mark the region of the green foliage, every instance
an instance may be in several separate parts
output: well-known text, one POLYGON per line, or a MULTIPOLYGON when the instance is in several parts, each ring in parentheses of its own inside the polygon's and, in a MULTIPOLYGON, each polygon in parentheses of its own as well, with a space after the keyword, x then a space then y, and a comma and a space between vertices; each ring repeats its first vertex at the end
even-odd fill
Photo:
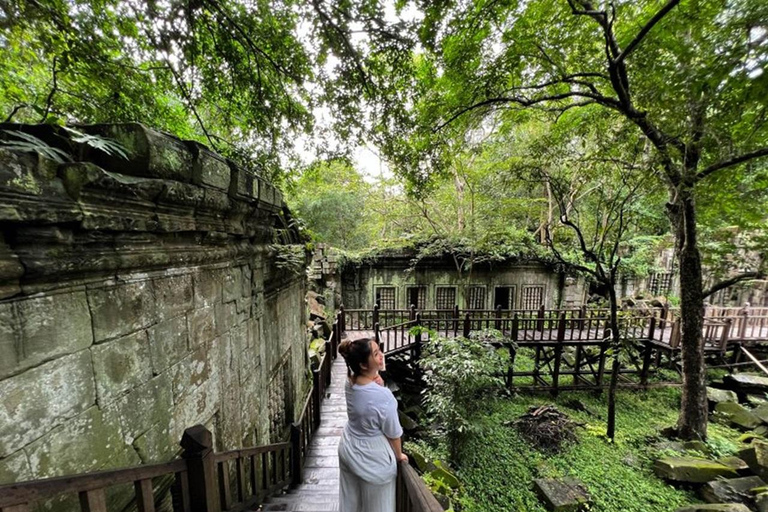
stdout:
POLYGON ((0 140, 0 144, 5 149, 22 152, 35 153, 39 153, 45 157, 58 163, 63 163, 69 160, 69 155, 64 151, 49 145, 44 141, 30 134, 15 130, 2 130, 2 132, 13 138, 0 140))
MULTIPOLYGON (((605 396, 594 397, 584 393, 562 393, 553 404, 577 421, 586 423, 586 428, 579 435, 579 442, 559 455, 546 456, 536 451, 521 438, 515 429, 504 425, 524 413, 530 406, 543 404, 541 397, 522 395, 513 400, 488 401, 471 419, 475 426, 474 435, 467 439, 460 452, 459 476, 466 490, 463 502, 465 511, 507 510, 524 512, 541 512, 545 510, 533 492, 532 483, 533 478, 574 476, 585 482, 595 502, 594 512, 667 512, 681 506, 699 502, 693 492, 675 488, 654 476, 651 463, 661 455, 651 447, 661 428, 675 424, 680 393, 677 389, 659 389, 646 392, 618 392, 617 399, 619 427, 615 444, 604 440, 605 427, 602 419, 589 412, 570 410, 565 404, 575 399, 585 404, 588 411, 605 410, 605 396)), ((710 429, 713 439, 708 446, 717 448, 714 455, 718 456, 730 453, 739 432, 714 424, 710 429)))
POLYGON ((431 333, 430 342, 425 345, 423 357, 420 364, 423 371, 426 387, 423 402, 424 408, 434 421, 446 432, 449 450, 453 459, 458 452, 461 442, 470 436, 475 427, 470 418, 483 397, 503 388, 503 380, 498 377, 498 369, 502 367, 500 357, 492 347, 475 337, 467 338, 447 338, 439 337, 431 333))

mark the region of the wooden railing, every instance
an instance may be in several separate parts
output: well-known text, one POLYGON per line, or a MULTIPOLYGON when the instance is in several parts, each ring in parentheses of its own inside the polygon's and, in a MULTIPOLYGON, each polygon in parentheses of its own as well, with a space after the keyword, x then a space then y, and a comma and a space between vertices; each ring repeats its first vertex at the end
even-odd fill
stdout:
POLYGON ((165 463, 17 483, 0 486, 0 512, 28 512, 38 502, 67 494, 79 496, 80 509, 84 512, 107 512, 107 490, 116 485, 133 484, 134 497, 138 512, 154 512, 156 501, 153 488, 153 479, 165 477, 173 480, 171 491, 174 512, 215 512, 244 510, 262 503, 266 497, 291 484, 299 483, 309 441, 320 424, 320 406, 331 377, 331 363, 337 352, 341 333, 338 317, 325 346, 325 353, 317 369, 313 370, 313 385, 304 403, 299 419, 291 426, 291 441, 217 453, 212 450, 212 434, 203 425, 196 425, 185 430, 180 444, 184 450, 182 458, 165 463))
POLYGON ((405 462, 398 463, 398 471, 396 489, 396 512, 443 512, 443 508, 436 499, 423 480, 414 469, 405 462))

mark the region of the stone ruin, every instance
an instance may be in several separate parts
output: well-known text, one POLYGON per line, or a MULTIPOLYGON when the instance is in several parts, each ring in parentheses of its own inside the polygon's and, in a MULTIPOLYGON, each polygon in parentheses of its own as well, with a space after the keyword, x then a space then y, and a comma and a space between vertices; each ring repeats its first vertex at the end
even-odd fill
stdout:
POLYGON ((40 153, 10 151, 0 146, 0 435, 0 484, 168 460, 180 453, 179 441, 185 428, 202 423, 214 433, 216 451, 282 440, 288 424, 297 416, 308 387, 304 324, 305 275, 280 265, 281 245, 303 243, 296 231, 288 228, 290 215, 277 188, 256 173, 240 167, 195 142, 181 140, 136 124, 83 126, 78 129, 117 141, 127 152, 127 159, 74 141, 64 129, 48 126, 1 125, 1 129, 28 132, 69 156, 63 164, 40 153))

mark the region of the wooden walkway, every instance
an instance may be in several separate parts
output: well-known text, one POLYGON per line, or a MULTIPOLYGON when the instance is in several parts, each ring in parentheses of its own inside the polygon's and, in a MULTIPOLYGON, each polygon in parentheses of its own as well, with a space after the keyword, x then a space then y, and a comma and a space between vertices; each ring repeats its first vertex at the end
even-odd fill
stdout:
POLYGON ((301 485, 285 494, 269 498, 259 510, 266 512, 335 512, 339 511, 339 466, 337 450, 343 428, 347 420, 346 405, 344 393, 344 383, 347 376, 347 371, 343 358, 339 357, 333 362, 331 383, 323 400, 321 410, 321 423, 311 442, 306 458, 301 485))

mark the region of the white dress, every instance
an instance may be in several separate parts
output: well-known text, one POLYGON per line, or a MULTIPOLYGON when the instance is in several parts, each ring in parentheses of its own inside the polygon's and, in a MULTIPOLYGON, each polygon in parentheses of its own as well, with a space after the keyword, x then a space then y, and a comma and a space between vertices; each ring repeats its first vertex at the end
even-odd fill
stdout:
POLYGON ((338 449, 340 465, 340 512, 394 512, 397 466, 394 452, 388 440, 402 437, 402 432, 397 413, 397 402, 390 390, 375 383, 363 385, 354 385, 347 381, 345 388, 348 418, 338 449))

